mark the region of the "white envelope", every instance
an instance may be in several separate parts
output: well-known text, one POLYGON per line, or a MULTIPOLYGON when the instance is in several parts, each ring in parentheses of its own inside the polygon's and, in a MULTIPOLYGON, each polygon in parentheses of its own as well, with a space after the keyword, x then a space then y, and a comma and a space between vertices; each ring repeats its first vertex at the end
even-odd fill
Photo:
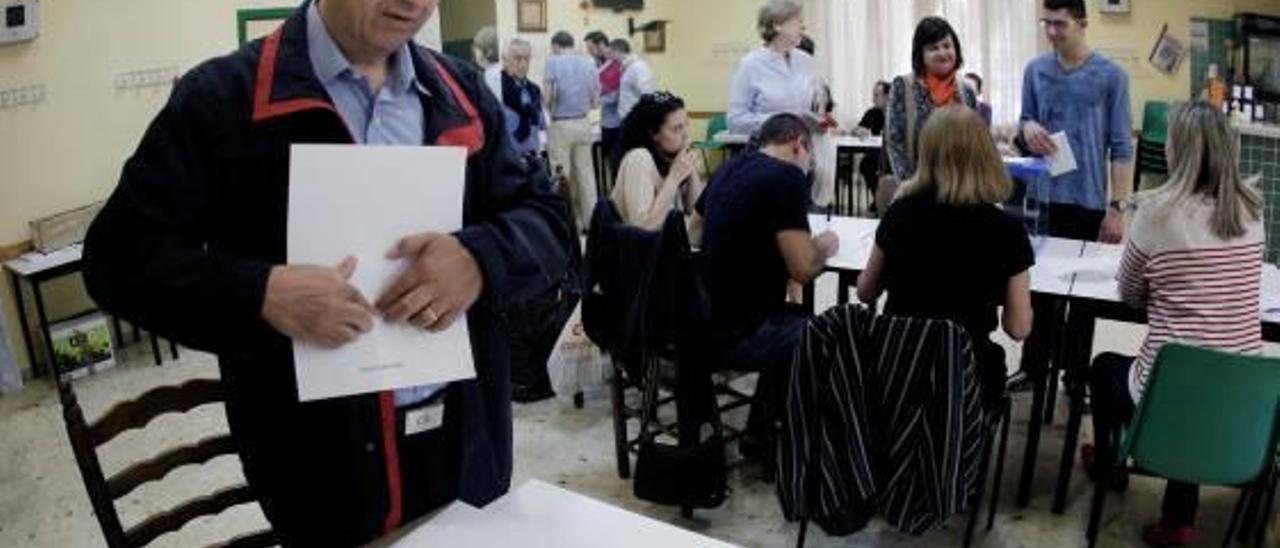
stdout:
POLYGON ((1047 158, 1051 176, 1056 177, 1074 171, 1078 168, 1077 162, 1066 133, 1061 131, 1051 135, 1051 138, 1056 145, 1057 151, 1053 156, 1047 158))

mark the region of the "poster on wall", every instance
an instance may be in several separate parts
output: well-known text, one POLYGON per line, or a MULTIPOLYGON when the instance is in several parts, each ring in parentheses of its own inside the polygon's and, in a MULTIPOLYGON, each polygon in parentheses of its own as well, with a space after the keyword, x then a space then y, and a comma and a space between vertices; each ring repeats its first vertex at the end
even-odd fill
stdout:
POLYGON ((1162 30, 1149 59, 1152 65, 1162 72, 1168 75, 1174 75, 1187 52, 1187 48, 1184 42, 1175 37, 1169 32, 1167 23, 1162 30))

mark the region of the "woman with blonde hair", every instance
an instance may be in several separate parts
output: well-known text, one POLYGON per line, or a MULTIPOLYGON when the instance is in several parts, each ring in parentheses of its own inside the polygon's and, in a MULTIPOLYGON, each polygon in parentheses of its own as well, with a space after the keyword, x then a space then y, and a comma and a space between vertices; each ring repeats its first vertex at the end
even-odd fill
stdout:
MULTIPOLYGON (((1146 307, 1150 329, 1137 358, 1105 353, 1094 360, 1090 375, 1096 447, 1081 447, 1086 469, 1092 473, 1095 460, 1113 456, 1121 425, 1130 421, 1152 372, 1156 354, 1164 344, 1176 341, 1226 351, 1253 353, 1261 351, 1260 289, 1265 237, 1262 218, 1263 202, 1259 192, 1239 174, 1237 137, 1224 115, 1206 101, 1196 101, 1175 109, 1171 116, 1166 151, 1170 164, 1170 178, 1164 186, 1135 198, 1136 212, 1118 275, 1121 297, 1134 307, 1146 307)), ((1161 522, 1145 529, 1144 540, 1153 546, 1179 546, 1196 542, 1194 523, 1198 504, 1198 487, 1192 484, 1170 481, 1165 491, 1161 522)))
POLYGON ((873 306, 887 290, 886 314, 951 320, 964 327, 973 341, 984 401, 990 406, 1002 399, 1006 375, 1004 350, 989 338, 999 324, 1012 339, 1023 340, 1031 331, 1032 315, 1028 270, 1035 262, 1028 236, 1021 223, 996 206, 1010 196, 1013 187, 983 119, 972 109, 956 106, 935 110, 921 132, 918 169, 886 212, 877 230, 874 250, 858 282, 858 299, 873 306), (1003 316, 997 320, 997 308, 1003 307, 1003 316))

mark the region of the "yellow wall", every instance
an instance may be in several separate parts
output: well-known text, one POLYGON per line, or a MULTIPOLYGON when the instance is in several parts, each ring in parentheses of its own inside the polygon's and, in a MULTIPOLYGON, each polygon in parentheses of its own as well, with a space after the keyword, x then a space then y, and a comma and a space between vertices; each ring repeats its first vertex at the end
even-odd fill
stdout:
MULTIPOLYGON (((0 245, 29 239, 28 221, 105 198, 114 186, 124 160, 137 144, 144 128, 168 97, 169 86, 117 92, 113 80, 119 72, 170 66, 185 70, 207 58, 232 51, 237 45, 235 13, 238 9, 293 6, 299 0, 140 0, 118 1, 86 0, 57 0, 40 2, 40 36, 34 41, 0 47, 0 88, 40 84, 46 87, 45 102, 0 110, 0 223, 0 245)), ((76 279, 50 288, 50 305, 54 315, 77 311, 86 305, 76 279)), ((0 312, 6 314, 11 346, 26 366, 7 276, 0 283, 0 312)), ((439 21, 436 17, 424 29, 419 39, 439 45, 439 21)))
POLYGON ((1092 46, 1110 54, 1121 50, 1132 55, 1132 64, 1117 58, 1126 68, 1130 68, 1131 94, 1135 126, 1140 125, 1142 104, 1148 100, 1185 100, 1190 92, 1191 80, 1189 55, 1172 76, 1157 71, 1147 60, 1163 26, 1167 23, 1172 34, 1190 46, 1190 19, 1194 17, 1228 19, 1240 12, 1251 12, 1280 15, 1280 0, 1158 0, 1132 2, 1132 13, 1125 15, 1107 15, 1091 11, 1089 37, 1092 46))

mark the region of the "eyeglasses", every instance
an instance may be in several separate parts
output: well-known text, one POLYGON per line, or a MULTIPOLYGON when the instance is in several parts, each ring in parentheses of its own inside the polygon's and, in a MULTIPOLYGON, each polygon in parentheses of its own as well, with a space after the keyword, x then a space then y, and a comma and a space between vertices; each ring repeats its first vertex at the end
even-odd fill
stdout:
POLYGON ((667 91, 657 91, 649 94, 648 95, 654 102, 660 105, 664 105, 681 102, 681 99, 675 95, 667 91))
POLYGON ((1081 19, 1072 19, 1062 20, 1043 18, 1039 21, 1041 25, 1047 28, 1052 28, 1053 30, 1060 31, 1066 30, 1073 22, 1081 22, 1081 19))

